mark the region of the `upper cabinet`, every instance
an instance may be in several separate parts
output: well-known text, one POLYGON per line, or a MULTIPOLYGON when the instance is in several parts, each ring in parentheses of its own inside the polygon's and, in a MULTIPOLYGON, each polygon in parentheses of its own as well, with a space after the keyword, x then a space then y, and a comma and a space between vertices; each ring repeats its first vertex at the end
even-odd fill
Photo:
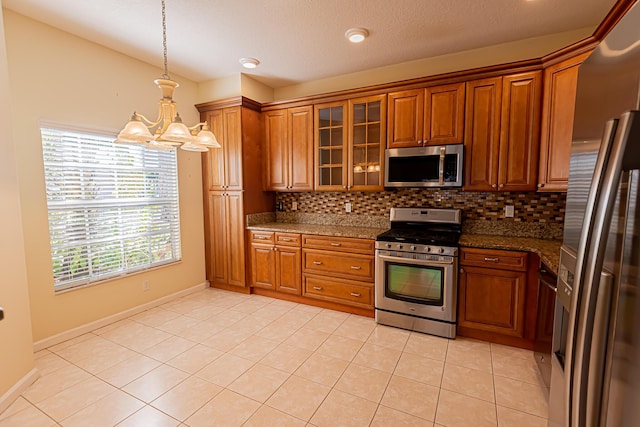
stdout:
POLYGON ((380 95, 330 103, 315 105, 315 156, 316 160, 315 177, 315 189, 321 191, 377 191, 383 189, 383 158, 385 142, 386 95, 380 95))
POLYGON ((540 118, 540 103, 542 84, 541 72, 537 71, 467 82, 465 138, 465 175, 464 186, 465 190, 486 191, 534 191, 537 185, 538 145, 540 118))
POLYGON ((388 100, 389 111, 388 142, 388 148, 397 148, 462 143, 463 139, 465 103, 465 84, 463 82, 454 84, 430 87, 425 89, 417 89, 390 93, 388 100))
POLYGON ((588 52, 550 66, 544 70, 544 92, 543 97, 539 171, 538 178, 538 191, 566 191, 568 182, 570 157, 578 71, 579 66, 590 53, 588 52))
POLYGON ((313 191, 313 108, 309 106, 300 107, 264 112, 265 136, 265 189, 275 191, 313 191))
POLYGON ((204 163, 204 173, 209 190, 241 190, 243 185, 242 178, 242 138, 241 119, 242 111, 240 106, 235 106, 205 112, 205 119, 210 125, 211 130, 221 142, 222 148, 209 150, 204 163))

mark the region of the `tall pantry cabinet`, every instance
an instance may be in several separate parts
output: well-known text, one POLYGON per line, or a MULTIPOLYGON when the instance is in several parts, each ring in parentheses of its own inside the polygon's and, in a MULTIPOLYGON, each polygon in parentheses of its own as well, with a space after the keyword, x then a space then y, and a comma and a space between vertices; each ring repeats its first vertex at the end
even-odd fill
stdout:
POLYGON ((245 241, 245 218, 248 214, 274 211, 274 194, 262 191, 262 121, 259 104, 247 98, 238 97, 196 105, 201 115, 201 121, 206 121, 222 147, 218 149, 210 149, 202 155, 205 233, 206 277, 212 286, 229 290, 248 291, 250 280, 246 275, 249 249, 245 241))

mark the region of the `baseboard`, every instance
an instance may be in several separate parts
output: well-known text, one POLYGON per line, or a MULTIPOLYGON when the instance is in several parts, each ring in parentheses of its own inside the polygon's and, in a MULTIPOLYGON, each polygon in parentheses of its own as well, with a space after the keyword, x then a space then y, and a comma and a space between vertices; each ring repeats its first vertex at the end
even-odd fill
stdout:
POLYGON ((6 392, 0 397, 0 413, 4 412, 26 389, 38 379, 40 375, 37 369, 33 368, 24 376, 19 380, 6 392))
POLYGON ((207 281, 197 285, 129 309, 77 327, 43 339, 34 343, 34 352, 35 352, 71 339, 84 334, 139 313, 173 300, 190 294, 199 290, 205 289, 210 286, 207 281))

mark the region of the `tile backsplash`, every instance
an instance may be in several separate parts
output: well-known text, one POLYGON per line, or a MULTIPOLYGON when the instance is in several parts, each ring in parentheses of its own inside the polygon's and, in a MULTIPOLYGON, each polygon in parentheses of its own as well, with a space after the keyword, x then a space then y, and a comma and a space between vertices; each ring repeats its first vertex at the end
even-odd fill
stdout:
POLYGON ((469 192, 447 189, 399 189, 379 192, 317 192, 295 193, 277 193, 277 202, 283 202, 284 213, 294 213, 292 206, 293 202, 297 202, 297 214, 358 215, 388 217, 390 207, 423 207, 460 208, 463 213, 463 226, 469 232, 514 235, 519 233, 503 230, 524 230, 533 237, 558 239, 562 237, 566 198, 564 193, 545 193, 527 192, 523 193, 499 192, 469 192), (515 214, 514 218, 504 218, 504 208, 508 205, 514 206, 515 214), (344 205, 348 202, 352 204, 352 213, 346 213, 344 205))

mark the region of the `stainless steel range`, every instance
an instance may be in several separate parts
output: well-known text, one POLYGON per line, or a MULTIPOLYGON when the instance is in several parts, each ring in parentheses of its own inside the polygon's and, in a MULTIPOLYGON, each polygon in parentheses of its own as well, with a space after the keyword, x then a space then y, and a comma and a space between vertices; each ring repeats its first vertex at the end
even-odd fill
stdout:
POLYGON ((458 250, 458 243, 461 232, 461 211, 457 209, 391 208, 391 229, 376 238, 375 315, 378 323, 450 338, 456 337, 458 250))

